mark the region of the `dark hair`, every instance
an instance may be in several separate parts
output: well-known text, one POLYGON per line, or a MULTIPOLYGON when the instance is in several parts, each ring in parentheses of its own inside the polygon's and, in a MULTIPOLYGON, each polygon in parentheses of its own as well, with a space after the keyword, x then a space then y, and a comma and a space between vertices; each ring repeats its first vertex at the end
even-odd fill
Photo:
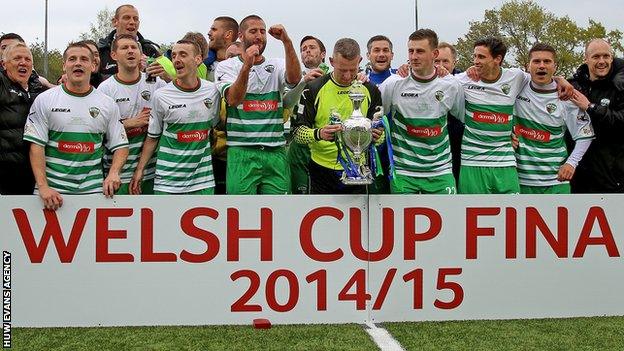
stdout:
POLYGON ((247 28, 247 22, 251 20, 256 20, 263 21, 263 20, 260 16, 253 14, 251 15, 249 15, 242 19, 239 26, 239 30, 240 32, 244 32, 247 28))
POLYGON ((344 58, 348 60, 352 60, 361 55, 359 44, 354 39, 348 38, 341 38, 336 42, 334 47, 333 54, 340 54, 344 58))
POLYGON ((300 42, 300 48, 306 40, 315 40, 321 51, 322 52, 326 52, 326 49, 322 41, 319 39, 315 37, 310 35, 307 35, 303 37, 300 42))
POLYGON ((78 42, 70 42, 66 48, 63 53, 63 60, 64 62, 67 58, 67 53, 69 49, 74 48, 83 48, 88 50, 91 61, 94 61, 94 57, 93 53, 89 47, 84 43, 85 42, 80 41, 78 42))
POLYGON ((176 42, 176 44, 188 44, 193 46, 195 53, 195 55, 202 55, 202 51, 200 45, 195 41, 191 40, 181 39, 176 42))
POLYGON ((393 45, 391 41, 387 36, 381 35, 375 35, 368 40, 367 45, 367 51, 369 54, 372 46, 372 43, 376 41, 386 41, 389 43, 390 51, 394 50, 393 49, 393 45))
POLYGON ((436 49, 438 46, 438 37, 435 31, 434 31, 430 29, 418 29, 409 36, 408 40, 410 41, 427 40, 431 49, 436 49))
POLYGON ((124 7, 128 7, 134 9, 136 9, 136 7, 130 4, 125 4, 116 8, 114 16, 114 18, 118 18, 121 11, 124 7))
POLYGON ((457 53, 456 48, 452 45, 446 42, 440 42, 437 47, 438 49, 447 48, 450 50, 452 55, 455 60, 457 59, 457 53))
POLYGON ((4 40, 17 40, 20 42, 25 43, 24 39, 19 35, 15 33, 7 33, 0 36, 0 42, 4 40))
POLYGON ((556 62, 557 56, 556 50, 550 45, 544 43, 536 42, 529 51, 529 57, 530 59, 532 53, 535 52, 541 51, 542 52, 548 52, 552 53, 554 59, 556 62))
POLYGON ((118 42, 123 39, 126 39, 131 40, 136 43, 139 47, 140 49, 140 45, 137 40, 136 37, 130 34, 119 34, 121 35, 117 35, 113 41, 111 47, 111 51, 116 51, 118 47, 118 42))
POLYGON ((233 18, 228 16, 221 16, 214 19, 215 22, 218 21, 223 23, 226 30, 232 30, 234 33, 234 39, 237 37, 239 29, 239 25, 237 21, 233 18))
POLYGON ((501 39, 493 37, 486 37, 488 38, 483 38, 476 41, 473 47, 474 48, 478 46, 483 46, 487 47, 492 57, 495 58, 498 56, 501 56, 501 63, 504 59, 507 51, 507 47, 501 39))
POLYGON ((87 45, 93 45, 97 50, 98 46, 97 44, 94 40, 90 39, 84 39, 86 40, 82 40, 81 43, 83 43, 87 45))

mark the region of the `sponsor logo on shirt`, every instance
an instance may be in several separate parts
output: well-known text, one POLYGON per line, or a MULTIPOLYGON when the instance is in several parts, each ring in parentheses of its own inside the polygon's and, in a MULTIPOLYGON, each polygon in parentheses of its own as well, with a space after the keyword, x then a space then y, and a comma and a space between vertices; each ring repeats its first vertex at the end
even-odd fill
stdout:
POLYGON ((553 103, 549 103, 546 105, 546 109, 549 114, 551 114, 555 112, 557 108, 557 105, 553 103))
POLYGON ((508 95, 511 89, 511 86, 508 84, 503 84, 501 87, 502 92, 507 95, 508 95))
POLYGON ((143 126, 145 127, 136 127, 126 131, 127 137, 131 138, 132 137, 138 136, 147 133, 147 126, 143 126))
POLYGON ((58 141, 58 150, 64 153, 87 154, 91 154, 95 152, 95 143, 91 142, 78 142, 62 141, 58 141))
POLYGON ((508 124, 510 121, 510 115, 501 113, 489 112, 473 112, 473 119, 477 122, 492 124, 508 124))
POLYGON ((407 126, 407 130, 408 134, 415 137, 424 138, 430 138, 437 137, 441 135, 442 129, 440 126, 428 127, 421 127, 407 126))
POLYGON ((66 113, 70 113, 71 111, 71 109, 67 108, 52 108, 51 112, 57 112, 66 113))
POLYGON ((275 66, 271 64, 267 65, 264 69, 269 73, 270 73, 274 72, 275 68, 275 66))
POLYGON ((435 92, 435 96, 436 100, 440 102, 444 99, 445 95, 443 91, 438 90, 438 91, 435 92))
POLYGON ((257 100, 247 100, 243 102, 243 110, 247 112, 260 111, 278 111, 278 100, 269 100, 265 101, 257 100))
POLYGON ((523 126, 518 125, 514 128, 516 134, 526 139, 542 142, 549 142, 551 138, 551 134, 547 131, 533 129, 523 126))
POLYGON ((177 140, 178 142, 187 143, 203 141, 207 139, 209 130, 196 130, 194 131, 186 131, 178 132, 177 135, 177 140))

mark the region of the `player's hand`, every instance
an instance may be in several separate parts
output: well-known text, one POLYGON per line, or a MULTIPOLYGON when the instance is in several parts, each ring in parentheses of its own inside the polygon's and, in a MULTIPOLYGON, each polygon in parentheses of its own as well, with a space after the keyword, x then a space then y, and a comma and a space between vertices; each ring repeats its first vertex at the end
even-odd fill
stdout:
POLYGON ((268 31, 269 34, 276 39, 281 41, 284 42, 290 40, 286 31, 283 25, 281 24, 277 24, 272 26, 271 26, 268 31))
POLYGON ((467 76, 472 80, 475 81, 475 82, 480 80, 481 79, 480 75, 476 66, 470 66, 466 71, 467 76))
POLYGON ((121 180, 118 173, 114 172, 109 172, 109 173, 105 180, 104 179, 103 188, 103 192, 106 197, 111 198, 112 198, 115 192, 120 188, 121 184, 121 180))
POLYGON ((369 79, 368 75, 364 72, 362 71, 357 73, 356 80, 362 83, 365 83, 369 81, 369 79))
POLYGON ((138 168, 137 168, 134 173, 129 185, 129 193, 133 195, 140 195, 141 193, 141 184, 143 176, 143 170, 138 168))
POLYGON ((51 210, 55 211, 63 205, 63 199, 59 192, 53 189, 46 185, 38 188, 39 195, 42 200, 44 204, 44 209, 51 210))
POLYGON ((383 129, 381 128, 373 128, 372 130, 371 128, 373 140, 376 143, 381 137, 383 133, 383 129))
POLYGON ((557 84, 557 88, 559 99, 565 101, 569 100, 573 97, 575 89, 574 88, 565 78, 561 77, 553 77, 554 80, 557 84))
POLYGON ((586 111, 589 107, 590 102, 584 94, 577 90, 574 90, 572 96, 570 100, 573 103, 578 107, 584 111, 586 111))
POLYGON ((145 71, 147 66, 147 56, 144 54, 142 54, 140 60, 139 64, 140 70, 141 71, 145 71))
POLYGON ((318 68, 316 68, 309 71, 304 75, 303 79, 306 83, 319 77, 323 75, 324 74, 322 70, 318 68))
POLYGON ((342 125, 338 124, 334 125, 327 125, 320 129, 320 138, 323 140, 327 141, 331 141, 335 140, 335 134, 342 129, 342 125))
POLYGON ((153 76, 159 77, 165 81, 169 83, 172 79, 161 64, 157 62, 153 62, 153 63, 148 66, 147 65, 146 72, 147 74, 153 76))
POLYGON ((442 78, 450 74, 450 73, 444 66, 440 65, 435 65, 436 70, 438 77, 442 78))
POLYGON ((519 146, 519 140, 516 134, 514 133, 512 133, 511 136, 511 140, 512 146, 514 150, 517 150, 519 146))
POLYGON ((141 128, 146 127, 149 123, 151 109, 145 106, 138 115, 134 117, 124 119, 122 123, 123 123, 125 129, 130 130, 136 128, 141 128))
POLYGON ((570 181, 572 178, 575 172, 575 168, 571 165, 567 163, 564 163, 560 168, 558 172, 557 180, 562 181, 570 181))
POLYGON ((397 73, 398 75, 403 78, 407 77, 409 74, 410 68, 409 64, 403 64, 398 68, 397 73))
POLYGON ((259 48, 257 45, 250 45, 246 50, 245 49, 241 55, 243 60, 244 65, 250 68, 252 67, 254 63, 256 58, 260 55, 259 48))

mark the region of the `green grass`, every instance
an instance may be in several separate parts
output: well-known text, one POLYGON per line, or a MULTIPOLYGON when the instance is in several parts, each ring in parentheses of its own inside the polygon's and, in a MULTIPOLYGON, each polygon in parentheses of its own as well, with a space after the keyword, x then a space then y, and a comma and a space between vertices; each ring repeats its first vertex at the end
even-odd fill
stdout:
POLYGON ((385 323, 384 326, 401 344, 407 350, 527 350, 624 350, 624 317, 596 317, 588 318, 489 321, 422 322, 418 323, 385 323))
POLYGON ((78 328, 14 328, 13 333, 13 350, 44 351, 53 350, 80 351, 84 350, 105 351, 130 351, 191 350, 195 351, 214 350, 307 350, 374 350, 378 349, 360 325, 277 325, 268 330, 256 330, 251 326, 210 326, 188 327, 120 327, 78 328))

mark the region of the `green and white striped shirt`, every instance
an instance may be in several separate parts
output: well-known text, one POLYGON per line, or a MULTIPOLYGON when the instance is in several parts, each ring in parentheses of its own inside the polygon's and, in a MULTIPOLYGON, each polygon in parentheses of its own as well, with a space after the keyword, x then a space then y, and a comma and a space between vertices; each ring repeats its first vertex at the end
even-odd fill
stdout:
POLYGON ((120 148, 128 147, 127 137, 123 126, 119 121, 120 117, 119 109, 111 98, 92 88, 88 93, 79 95, 69 92, 62 84, 43 93, 36 98, 31 108, 25 127, 24 140, 40 145, 45 147, 46 173, 48 184, 51 188, 65 194, 88 194, 101 193, 103 180, 102 159, 105 147, 113 152, 120 148))
POLYGON ((214 84, 200 79, 200 85, 194 90, 188 90, 178 87, 173 81, 154 93, 152 113, 148 130, 148 136, 154 138, 160 138, 158 150, 154 190, 169 193, 186 193, 214 187, 214 180, 209 136, 210 130, 219 120, 220 96, 214 84))

